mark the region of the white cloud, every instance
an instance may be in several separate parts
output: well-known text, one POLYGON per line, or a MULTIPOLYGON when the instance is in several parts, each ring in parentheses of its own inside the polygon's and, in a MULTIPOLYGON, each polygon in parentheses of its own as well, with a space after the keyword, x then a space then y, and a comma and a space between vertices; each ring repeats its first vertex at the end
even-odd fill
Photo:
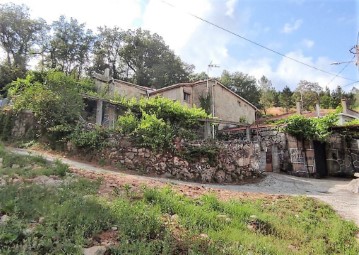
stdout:
POLYGON ((237 3, 237 0, 227 0, 226 4, 226 8, 227 8, 225 15, 230 17, 233 18, 233 15, 236 3, 237 3))
POLYGON ((311 48, 313 47, 315 43, 313 43, 315 42, 309 39, 304 39, 303 38, 302 43, 305 47, 310 49, 311 48))
MULTIPOLYGON (((337 77, 331 82, 333 76, 329 75, 295 62, 287 58, 282 57, 276 62, 271 58, 262 57, 264 58, 254 58, 241 61, 237 61, 234 59, 229 59, 226 69, 232 72, 236 71, 240 71, 255 77, 257 79, 264 75, 269 79, 270 79, 277 90, 281 90, 284 86, 288 86, 293 90, 295 89, 300 80, 307 80, 311 82, 318 82, 318 84, 324 88, 328 85, 330 89, 334 89, 338 84, 343 85, 347 84, 349 82, 341 78, 337 77)), ((335 71, 331 69, 330 63, 334 61, 325 57, 321 57, 314 59, 312 57, 306 56, 300 51, 294 51, 286 54, 287 56, 298 60, 312 66, 335 73, 335 71)))
POLYGON ((291 23, 286 23, 282 29, 282 33, 286 33, 287 34, 291 33, 296 30, 300 28, 303 22, 301 19, 298 19, 293 22, 291 23))
POLYGON ((178 54, 183 47, 187 44, 191 36, 203 22, 186 14, 186 12, 193 13, 204 18, 211 10, 212 6, 209 0, 199 0, 195 1, 185 0, 176 0, 168 1, 169 3, 174 5, 175 8, 165 4, 158 0, 150 0, 144 12, 142 26, 143 28, 157 33, 163 37, 166 43, 178 54))
MULTIPOLYGON (((95 31, 98 26, 117 26, 124 29, 132 28, 135 26, 134 22, 141 17, 141 0, 103 0, 99 2, 95 1, 87 1, 85 5, 82 1, 65 0, 59 1, 33 0, 13 0, 11 1, 17 4, 24 4, 30 7, 31 16, 35 18, 39 17, 43 18, 50 23, 53 21, 58 19, 60 15, 64 15, 67 17, 75 17, 79 22, 84 23, 90 28, 95 31)), ((1 3, 4 0, 0 0, 1 3)))

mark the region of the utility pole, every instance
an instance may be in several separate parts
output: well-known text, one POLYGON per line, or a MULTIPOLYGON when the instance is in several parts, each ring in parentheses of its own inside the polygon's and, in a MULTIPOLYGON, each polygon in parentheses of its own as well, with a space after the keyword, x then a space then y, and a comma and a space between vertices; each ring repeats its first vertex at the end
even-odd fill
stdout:
POLYGON ((358 66, 359 69, 359 46, 358 44, 354 46, 350 49, 350 51, 353 55, 354 53, 355 59, 356 57, 355 65, 358 66))
MULTIPOLYGON (((211 63, 214 61, 212 61, 208 64, 207 69, 207 77, 208 75, 207 82, 207 96, 209 92, 209 80, 210 78, 209 73, 212 67, 213 68, 219 68, 220 66, 211 63)), ((214 87, 213 89, 214 84, 212 84, 211 88, 211 92, 212 110, 212 117, 215 117, 215 110, 214 93, 214 87)), ((214 140, 215 136, 215 129, 213 124, 212 126, 212 137, 214 140)))

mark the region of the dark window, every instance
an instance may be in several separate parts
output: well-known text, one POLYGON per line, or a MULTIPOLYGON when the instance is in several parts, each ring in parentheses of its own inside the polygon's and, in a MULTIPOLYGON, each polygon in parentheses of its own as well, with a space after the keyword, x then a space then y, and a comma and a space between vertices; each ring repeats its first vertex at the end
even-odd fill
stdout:
POLYGON ((185 101, 189 102, 190 100, 190 94, 185 92, 184 93, 184 98, 183 96, 184 101, 185 101))

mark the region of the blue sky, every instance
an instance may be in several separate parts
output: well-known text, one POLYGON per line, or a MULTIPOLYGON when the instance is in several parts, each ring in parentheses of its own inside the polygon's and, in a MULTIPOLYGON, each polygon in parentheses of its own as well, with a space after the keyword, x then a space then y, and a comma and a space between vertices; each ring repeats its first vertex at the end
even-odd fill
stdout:
MULTIPOLYGON (((197 72, 207 71, 207 66, 211 62, 221 67, 210 70, 210 76, 218 76, 224 70, 244 72, 259 78, 263 75, 267 76, 278 90, 287 85, 293 90, 301 79, 319 83, 323 87, 328 86, 332 89, 339 85, 343 86, 346 91, 355 86, 359 88, 359 83, 345 86, 353 81, 359 81, 358 68, 353 62, 340 74, 350 80, 331 76, 299 64, 258 47, 230 34, 213 27, 187 14, 192 13, 274 50, 318 68, 337 74, 345 65, 331 65, 331 63, 351 60, 354 56, 348 50, 356 44, 359 27, 359 2, 355 0, 163 0, 120 0, 82 1, 67 0, 57 1, 35 0, 13 0, 16 4, 23 3, 30 7, 33 17, 43 17, 49 22, 57 19, 62 13, 68 17, 74 17, 94 30, 100 25, 117 26, 125 29, 141 27, 160 34, 171 48, 186 62, 195 65, 197 72), (168 5, 163 1, 173 4, 175 8, 168 5)), ((2 4, 8 1, 0 0, 2 4)))

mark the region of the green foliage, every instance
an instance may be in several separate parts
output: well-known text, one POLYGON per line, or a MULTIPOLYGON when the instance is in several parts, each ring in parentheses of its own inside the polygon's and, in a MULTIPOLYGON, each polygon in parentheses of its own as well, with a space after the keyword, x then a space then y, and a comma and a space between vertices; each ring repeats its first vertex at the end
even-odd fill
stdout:
POLYGON ((260 80, 258 82, 260 94, 260 100, 259 102, 262 108, 263 108, 264 114, 266 114, 267 109, 273 106, 274 106, 275 96, 275 90, 273 86, 272 87, 272 82, 269 80, 264 76, 262 76, 260 80))
POLYGON ((8 84, 14 81, 18 78, 23 78, 25 75, 25 71, 21 69, 18 67, 9 65, 9 64, 5 62, 0 64, 0 94, 6 94, 6 90, 5 89, 8 84))
POLYGON ((12 135, 11 133, 14 126, 15 118, 14 113, 11 111, 0 111, 0 140, 5 141, 7 141, 11 139, 12 135))
POLYGON ((209 117, 203 109, 199 108, 189 108, 180 104, 179 102, 160 97, 154 98, 142 98, 138 101, 134 99, 127 100, 123 98, 119 99, 119 103, 127 107, 130 110, 124 115, 119 117, 118 122, 117 122, 119 131, 136 137, 137 141, 143 146, 150 147, 154 149, 167 149, 171 147, 172 139, 177 136, 181 136, 183 138, 193 138, 193 133, 187 131, 197 127, 198 127, 198 119, 209 117))
POLYGON ((78 119, 83 108, 83 103, 82 98, 79 92, 82 88, 76 80, 60 72, 50 71, 39 76, 35 73, 30 72, 25 79, 19 79, 11 83, 8 90, 14 101, 14 108, 16 111, 27 110, 31 110, 34 114, 42 128, 46 129, 61 125, 73 125, 78 119))
POLYGON ((149 147, 156 150, 157 149, 170 148, 172 141, 174 137, 173 130, 170 125, 163 120, 158 118, 155 114, 151 114, 143 113, 142 118, 135 132, 137 138, 142 146, 149 147))
POLYGON ((344 125, 346 126, 359 125, 359 119, 354 119, 350 121, 345 123, 344 125))
POLYGON ((84 128, 80 123, 69 136, 69 139, 76 147, 90 151, 101 150, 104 146, 105 148, 106 144, 105 141, 109 134, 109 130, 105 128, 97 126, 93 129, 88 130, 84 128))
POLYGON ((159 118, 163 119, 165 122, 169 122, 173 125, 179 127, 179 126, 184 127, 190 128, 198 123, 198 119, 203 118, 207 118, 208 116, 204 110, 200 108, 195 108, 197 107, 190 108, 181 104, 180 102, 171 100, 171 99, 160 97, 155 97, 153 98, 141 98, 139 102, 139 106, 142 111, 148 114, 155 114, 159 118))
POLYGON ((24 5, 17 5, 13 3, 0 4, 0 22, 1 26, 0 33, 0 45, 6 54, 6 60, 9 67, 18 68, 22 71, 26 71, 26 65, 31 52, 38 44, 42 43, 42 36, 47 30, 46 22, 42 19, 35 20, 30 18, 29 8, 24 5))
POLYGON ((157 34, 152 34, 146 30, 138 29, 136 30, 128 30, 124 35, 123 46, 119 52, 120 57, 124 60, 125 68, 130 70, 133 72, 123 72, 128 75, 124 79, 129 79, 136 84, 144 86, 148 86, 158 88, 181 82, 185 82, 189 80, 189 76, 194 67, 183 62, 165 43, 162 37, 157 34), (133 76, 128 76, 129 73, 133 73, 133 76))
POLYGON ((126 134, 130 134, 134 132, 139 124, 139 121, 131 111, 129 111, 124 114, 118 118, 117 125, 120 132, 126 134))
POLYGON ((212 104, 212 98, 211 93, 207 93, 207 95, 202 95, 199 97, 200 105, 201 108, 204 109, 207 114, 210 115, 212 110, 211 108, 212 104))
MULTIPOLYGON (((129 185, 118 188, 115 196, 110 199, 99 196, 100 181, 91 181, 72 176, 70 180, 59 187, 53 186, 29 184, 24 185, 10 183, 0 186, 0 215, 7 215, 10 219, 0 225, 0 254, 83 254, 83 247, 95 246, 102 233, 113 233, 112 226, 117 228, 114 239, 116 243, 110 246, 108 252, 112 254, 226 254, 234 255, 247 254, 292 254, 295 246, 295 253, 300 255, 309 254, 358 254, 359 246, 355 238, 358 228, 354 223, 342 220, 331 207, 311 198, 301 197, 286 197, 255 200, 247 199, 224 201, 218 200, 214 194, 207 194, 194 199, 175 192, 169 187, 161 189, 145 188, 140 191, 130 190, 129 185)), ((30 163, 52 168, 57 166, 38 158, 33 158, 8 154, 0 145, 0 157, 10 157, 19 162, 25 159, 30 163)), ((36 175, 40 169, 27 168, 26 164, 19 169, 24 173, 32 172, 36 175)), ((0 178, 6 178, 7 172, 0 172, 0 178)))
POLYGON ((87 29, 86 28, 84 23, 80 23, 74 18, 67 20, 65 16, 61 16, 58 20, 53 22, 51 27, 53 34, 50 39, 48 47, 51 54, 47 54, 45 65, 50 68, 56 69, 61 71, 68 75, 72 75, 77 78, 79 78, 84 70, 89 59, 90 51, 93 45, 94 37, 91 30, 87 29))
POLYGON ((245 99, 254 105, 258 108, 260 107, 260 94, 259 90, 257 86, 257 83, 255 78, 246 74, 239 72, 237 72, 231 73, 225 70, 222 74, 220 78, 220 82, 227 87, 237 94, 245 99))
POLYGON ((322 90, 318 83, 315 83, 304 80, 301 80, 298 85, 293 95, 293 98, 297 101, 301 101, 303 105, 301 106, 306 110, 310 110, 315 109, 315 105, 319 102, 319 97, 322 90))
POLYGON ((285 86, 281 93, 280 92, 279 97, 280 105, 285 108, 287 113, 291 107, 295 105, 292 98, 293 93, 288 86, 285 86))
POLYGON ((64 164, 59 161, 56 161, 53 163, 47 161, 43 158, 39 156, 30 156, 18 155, 6 152, 2 147, 0 150, 0 156, 3 160, 3 166, 0 170, 0 175, 6 175, 10 177, 19 176, 29 178, 33 178, 37 176, 43 175, 47 176, 54 175, 61 177, 64 177, 69 171, 68 166, 64 164), (12 167, 15 165, 20 167, 12 167))
POLYGON ((331 114, 321 118, 307 118, 301 115, 294 115, 290 117, 286 120, 284 122, 286 125, 284 129, 285 132, 298 138, 305 139, 310 139, 322 141, 326 140, 329 136, 331 134, 330 127, 334 126, 338 120, 337 114, 331 114))
POLYGON ((193 161, 194 159, 207 158, 209 163, 211 166, 215 166, 217 162, 217 158, 219 153, 219 147, 214 143, 204 144, 206 145, 196 146, 187 146, 185 151, 181 151, 180 155, 189 161, 193 161))

